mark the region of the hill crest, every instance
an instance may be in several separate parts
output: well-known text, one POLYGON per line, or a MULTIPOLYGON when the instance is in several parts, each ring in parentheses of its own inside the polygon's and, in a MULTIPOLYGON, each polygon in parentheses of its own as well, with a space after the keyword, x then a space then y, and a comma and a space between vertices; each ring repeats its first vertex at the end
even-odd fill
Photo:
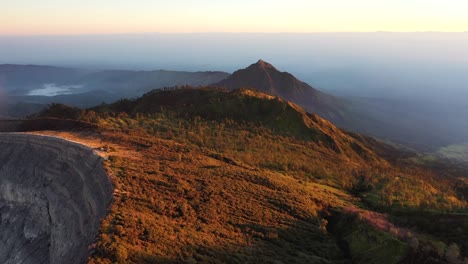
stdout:
POLYGON ((306 83, 301 81, 291 74, 287 72, 282 72, 271 64, 261 59, 260 60, 244 69, 238 70, 223 80, 213 85, 222 87, 232 91, 241 88, 246 88, 253 89, 275 96, 280 96, 299 105, 309 111, 329 119, 333 119, 341 115, 340 111, 342 108, 343 102, 339 99, 318 90, 314 88, 306 83))
POLYGON ((131 115, 140 113, 149 114, 158 113, 162 111, 169 111, 181 117, 188 118, 199 117, 203 119, 216 121, 231 120, 240 123, 250 123, 264 127, 279 135, 290 136, 315 142, 318 148, 333 155, 339 155, 343 160, 357 162, 365 161, 386 164, 386 162, 378 157, 363 144, 351 136, 345 131, 338 128, 330 122, 315 114, 309 113, 300 106, 282 98, 269 95, 265 93, 244 88, 228 91, 213 87, 194 88, 190 87, 176 89, 154 90, 135 100, 122 100, 113 104, 99 106, 93 109, 98 112, 107 112, 112 113, 125 112, 131 115))

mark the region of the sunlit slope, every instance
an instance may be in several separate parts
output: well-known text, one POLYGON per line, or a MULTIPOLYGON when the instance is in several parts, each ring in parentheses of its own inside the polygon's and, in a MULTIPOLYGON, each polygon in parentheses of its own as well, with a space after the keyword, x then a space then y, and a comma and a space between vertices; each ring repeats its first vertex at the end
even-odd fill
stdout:
MULTIPOLYGON (((445 174, 410 161, 415 153, 404 153, 395 148, 363 135, 351 134, 285 100, 249 90, 224 91, 211 88, 194 89, 188 87, 151 92, 136 100, 125 100, 87 110, 69 109, 70 116, 83 121, 96 123, 99 127, 96 135, 109 158, 107 165, 112 172, 117 194, 109 215, 103 223, 100 236, 91 259, 92 263, 131 262, 141 263, 220 262, 237 263, 254 262, 295 261, 299 263, 337 263, 350 259, 358 263, 368 263, 370 259, 384 263, 398 263, 410 258, 427 259, 435 254, 437 259, 444 259, 451 243, 457 243, 463 253, 464 246, 457 238, 443 237, 427 228, 429 237, 416 231, 406 232, 405 225, 412 222, 407 213, 427 210, 460 214, 463 220, 466 203, 464 192, 466 184, 454 174, 445 174), (390 224, 392 220, 371 210, 387 212, 398 219, 409 219, 396 225, 390 224), (373 245, 371 241, 378 241, 379 245, 373 253, 362 250, 373 245), (442 243, 442 256, 438 254, 433 242, 442 243), (376 224, 368 216, 377 216, 384 225, 376 224), (414 238, 419 242, 416 247, 409 245, 414 238)), ((43 112, 42 116, 59 116, 65 119, 63 106, 56 105, 43 112)))

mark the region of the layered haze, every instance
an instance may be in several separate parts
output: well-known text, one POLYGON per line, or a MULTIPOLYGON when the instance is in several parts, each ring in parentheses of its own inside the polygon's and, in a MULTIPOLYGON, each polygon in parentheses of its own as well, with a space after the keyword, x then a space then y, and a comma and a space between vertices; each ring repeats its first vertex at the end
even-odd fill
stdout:
POLYGON ((468 77, 465 73, 468 69, 468 33, 447 33, 437 32, 403 33, 375 32, 377 33, 311 33, 307 34, 279 33, 272 34, 240 33, 146 34, 139 34, 56 36, 0 36, 0 63, 31 64, 70 66, 82 68, 147 70, 159 69, 196 71, 213 70, 232 72, 260 58, 270 62, 279 68, 286 69, 302 80, 321 89, 340 95, 365 96, 395 98, 413 98, 429 100, 453 100, 462 101, 468 94, 468 77))

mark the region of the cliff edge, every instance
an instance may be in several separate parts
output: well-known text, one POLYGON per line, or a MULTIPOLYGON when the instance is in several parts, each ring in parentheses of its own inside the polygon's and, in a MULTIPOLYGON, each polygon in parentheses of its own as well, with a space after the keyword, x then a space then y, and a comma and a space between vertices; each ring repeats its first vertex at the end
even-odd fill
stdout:
POLYGON ((106 215, 107 208, 112 199, 113 188, 110 180, 102 165, 102 159, 87 147, 58 138, 21 134, 0 133, 0 245, 0 263, 83 263, 87 260, 89 253, 88 246, 93 243, 95 236, 100 224, 100 219, 106 215))

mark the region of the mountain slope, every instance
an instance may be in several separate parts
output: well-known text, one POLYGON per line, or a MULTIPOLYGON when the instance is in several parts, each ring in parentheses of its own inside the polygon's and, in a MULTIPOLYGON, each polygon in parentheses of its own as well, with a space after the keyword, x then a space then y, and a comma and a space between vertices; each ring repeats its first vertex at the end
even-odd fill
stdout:
POLYGON ((228 89, 233 90, 241 88, 248 88, 257 90, 269 94, 282 97, 287 100, 291 101, 303 107, 309 111, 329 119, 338 119, 341 115, 340 111, 344 103, 339 99, 322 92, 299 80, 287 72, 281 72, 272 65, 260 59, 257 63, 253 64, 246 68, 235 72, 227 78, 215 84, 228 89))
MULTIPOLYGON (((155 90, 135 100, 122 100, 114 104, 95 108, 98 111, 126 112, 130 114, 142 113, 149 114, 162 111, 161 109, 173 111, 180 116, 200 117, 207 120, 222 121, 226 119, 238 122, 246 122, 265 127, 281 135, 292 136, 314 141, 320 147, 327 151, 333 151, 349 161, 359 162, 363 160, 379 160, 372 152, 354 138, 338 128, 328 121, 315 114, 308 113, 299 106, 283 99, 247 89, 236 90, 229 92, 207 87, 200 89, 189 88, 174 90, 155 90)), ((381 159, 379 163, 385 162, 381 159)))
POLYGON ((241 88, 252 88, 271 95, 280 96, 301 106, 310 112, 315 113, 331 121, 339 127, 356 132, 374 136, 413 148, 419 151, 434 151, 443 146, 463 143, 466 139, 466 132, 468 128, 467 123, 462 121, 467 108, 461 105, 457 107, 457 111, 447 112, 447 108, 443 104, 411 102, 377 98, 357 98, 353 97, 339 98, 324 93, 297 79, 292 75, 286 72, 281 72, 272 65, 260 59, 258 62, 235 72, 227 78, 216 84, 229 90, 241 88))
POLYGON ((420 263, 442 263, 446 255, 456 251, 465 252, 464 238, 468 231, 466 225, 466 183, 447 169, 442 173, 414 163, 396 149, 375 140, 338 129, 328 121, 306 112, 297 105, 276 97, 248 90, 225 91, 211 88, 155 90, 135 100, 125 100, 84 110, 74 109, 66 110, 59 104, 41 113, 45 117, 76 118, 97 124, 98 131, 71 132, 54 132, 55 136, 70 136, 73 141, 91 141, 93 148, 107 158, 106 164, 116 188, 114 202, 102 226, 90 263, 247 263, 293 262, 298 263, 404 263, 416 260, 420 263), (423 231, 411 228, 422 219, 411 216, 425 210, 431 210, 423 231), (437 224, 450 220, 451 226, 437 224))

